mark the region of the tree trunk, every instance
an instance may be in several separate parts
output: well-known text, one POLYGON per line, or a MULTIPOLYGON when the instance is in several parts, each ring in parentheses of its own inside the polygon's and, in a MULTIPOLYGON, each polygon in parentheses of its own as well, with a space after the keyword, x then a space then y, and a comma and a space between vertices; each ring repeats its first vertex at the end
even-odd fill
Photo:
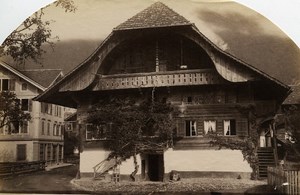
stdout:
POLYGON ((131 177, 132 181, 135 181, 136 180, 135 176, 138 171, 139 167, 138 163, 137 162, 136 152, 136 148, 135 146, 134 156, 133 154, 134 164, 134 170, 130 175, 130 179, 131 177))

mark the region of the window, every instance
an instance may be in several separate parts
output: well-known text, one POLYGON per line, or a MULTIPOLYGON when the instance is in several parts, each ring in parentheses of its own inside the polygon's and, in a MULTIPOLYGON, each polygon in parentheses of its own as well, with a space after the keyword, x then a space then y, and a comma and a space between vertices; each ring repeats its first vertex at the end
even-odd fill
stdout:
POLYGON ((21 99, 21 110, 25 111, 29 111, 29 106, 30 108, 29 104, 29 100, 27 99, 21 99))
POLYGON ((15 79, 0 79, 1 91, 6 91, 10 90, 11 91, 15 91, 15 79))
POLYGON ((21 91, 27 91, 28 90, 28 86, 27 83, 22 83, 21 86, 21 91))
POLYGON ((224 134, 225 136, 236 135, 236 124, 235 120, 224 120, 223 124, 224 126, 224 134))
POLYGON ((9 134, 27 134, 29 132, 28 127, 29 127, 28 124, 30 122, 26 121, 22 121, 20 122, 18 121, 14 121, 13 123, 12 121, 9 127, 9 134))
POLYGON ((98 140, 105 139, 106 137, 107 126, 106 124, 96 125, 91 124, 87 124, 86 127, 86 140, 98 140))
POLYGON ((41 112, 44 113, 51 115, 52 113, 52 104, 50 104, 42 102, 41 105, 41 112))
POLYGON ((54 124, 53 125, 53 135, 56 136, 56 126, 58 125, 54 124))
POLYGON ((58 136, 62 135, 60 134, 61 130, 60 132, 61 128, 60 130, 60 124, 57 124, 56 129, 56 135, 58 136))
POLYGON ((193 102, 193 98, 190 96, 188 96, 187 99, 187 103, 190 104, 193 102))
POLYGON ((216 121, 212 120, 208 120, 204 121, 204 134, 207 135, 205 134, 216 132, 216 121))
POLYGON ((186 132, 186 136, 197 136, 197 134, 196 121, 188 120, 186 121, 185 122, 186 132))
POLYGON ((41 125, 41 134, 44 135, 45 135, 45 122, 46 121, 42 120, 41 125))
POLYGON ((47 135, 50 135, 50 121, 48 121, 47 126, 47 135))
POLYGON ((44 161, 45 159, 45 144, 39 144, 40 148, 39 146, 39 159, 40 161, 44 161))
POLYGON ((20 133, 28 133, 28 121, 23 121, 22 123, 21 121, 20 128, 20 133))
POLYGON ((52 114, 52 104, 46 104, 46 113, 50 115, 52 114))
POLYGON ((75 131, 76 127, 76 121, 67 121, 65 124, 65 131, 66 131, 70 132, 75 131))
POLYGON ((17 161, 25 161, 27 157, 26 156, 26 144, 18 144, 17 147, 17 161))

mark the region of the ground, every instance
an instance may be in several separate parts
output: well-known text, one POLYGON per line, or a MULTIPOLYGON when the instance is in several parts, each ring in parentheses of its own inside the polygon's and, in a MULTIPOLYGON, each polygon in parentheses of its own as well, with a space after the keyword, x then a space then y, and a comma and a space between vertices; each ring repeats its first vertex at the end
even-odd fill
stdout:
POLYGON ((79 194, 87 194, 91 193, 96 194, 143 194, 166 194, 170 195, 203 194, 233 194, 231 193, 240 194, 275 194, 271 187, 266 187, 266 180, 256 181, 245 179, 213 178, 189 178, 191 179, 184 178, 177 182, 138 182, 122 181, 118 183, 106 182, 99 180, 94 180, 91 177, 87 178, 75 179, 78 167, 73 165, 66 167, 59 167, 46 171, 42 171, 33 173, 7 177, 6 178, 0 177, 0 193, 10 193, 14 194, 19 193, 42 193, 53 194, 57 193, 62 194, 68 194, 72 193, 79 194))
POLYGON ((72 183, 83 190, 95 192, 100 193, 107 193, 107 192, 127 194, 162 194, 166 192, 169 194, 183 194, 190 193, 188 194, 209 193, 213 192, 220 193, 243 193, 252 188, 259 186, 266 185, 266 180, 256 181, 248 179, 242 179, 220 178, 196 178, 182 179, 181 181, 173 182, 145 182, 147 181, 139 182, 122 181, 118 183, 107 182, 100 180, 94 180, 91 178, 82 178, 78 180, 73 179, 72 183))
POLYGON ((3 177, 0 178, 0 193, 13 193, 11 194, 20 193, 48 193, 52 194, 57 193, 79 193, 84 192, 79 190, 73 185, 70 182, 76 175, 78 168, 78 166, 71 165, 73 166, 63 167, 47 171, 41 171, 33 173, 24 174, 15 176, 3 177))

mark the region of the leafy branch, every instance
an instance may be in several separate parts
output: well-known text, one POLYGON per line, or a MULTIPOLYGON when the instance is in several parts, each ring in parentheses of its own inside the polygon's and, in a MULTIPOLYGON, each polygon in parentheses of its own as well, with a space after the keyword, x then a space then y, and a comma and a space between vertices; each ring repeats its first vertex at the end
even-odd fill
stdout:
MULTIPOLYGON (((53 20, 43 20, 44 11, 49 5, 36 12, 30 17, 25 20, 22 24, 7 37, 0 47, 0 56, 10 56, 18 63, 25 63, 25 60, 30 59, 34 60, 34 62, 39 63, 43 54, 46 52, 42 47, 43 44, 49 44, 53 49, 55 40, 59 40, 58 36, 52 37, 52 31, 50 27, 53 20)), ((77 9, 72 0, 59 0, 54 3, 56 7, 60 7, 66 10, 64 12, 73 12, 77 9)))

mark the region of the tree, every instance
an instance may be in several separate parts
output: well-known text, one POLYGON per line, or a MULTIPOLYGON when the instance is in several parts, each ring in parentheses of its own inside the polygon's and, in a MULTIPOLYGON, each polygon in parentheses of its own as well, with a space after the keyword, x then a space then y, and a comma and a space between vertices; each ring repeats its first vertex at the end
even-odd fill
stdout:
POLYGON ((285 142, 284 146, 286 150, 286 155, 285 153, 286 160, 290 161, 294 161, 299 163, 300 159, 300 109, 299 105, 291 105, 287 106, 283 106, 283 110, 286 134, 288 141, 286 142, 285 142))
POLYGON ((107 146, 110 151, 109 159, 116 158, 126 159, 133 156, 135 169, 131 175, 132 180, 135 181, 135 175, 138 169, 139 165, 138 166, 136 155, 144 151, 148 151, 163 150, 171 146, 172 146, 173 132, 174 126, 172 120, 172 114, 174 114, 174 110, 170 104, 163 103, 155 101, 149 99, 141 102, 130 99, 123 99, 108 97, 104 100, 102 100, 89 111, 88 122, 93 124, 98 127, 106 125, 106 131, 101 131, 105 133, 105 137, 108 139, 107 146))
POLYGON ((1 91, 0 94, 0 129, 3 129, 6 125, 8 128, 8 133, 12 133, 12 128, 15 127, 19 126, 19 123, 25 121, 29 121, 31 118, 30 114, 25 112, 21 109, 20 100, 18 99, 17 98, 15 93, 7 91, 1 91))
MULTIPOLYGON (((28 18, 15 30, 7 37, 0 47, 0 56, 12 56, 13 60, 19 63, 24 63, 26 59, 31 59, 36 62, 40 62, 39 61, 42 55, 45 51, 42 47, 43 44, 48 44, 52 47, 54 46, 54 42, 51 40, 58 40, 58 37, 52 37, 52 31, 50 28, 50 24, 53 22, 49 20, 43 20, 44 11, 47 6, 32 14, 32 16, 28 18)), ((67 12, 74 12, 76 9, 72 0, 59 0, 54 3, 55 6, 63 8, 67 12)))

